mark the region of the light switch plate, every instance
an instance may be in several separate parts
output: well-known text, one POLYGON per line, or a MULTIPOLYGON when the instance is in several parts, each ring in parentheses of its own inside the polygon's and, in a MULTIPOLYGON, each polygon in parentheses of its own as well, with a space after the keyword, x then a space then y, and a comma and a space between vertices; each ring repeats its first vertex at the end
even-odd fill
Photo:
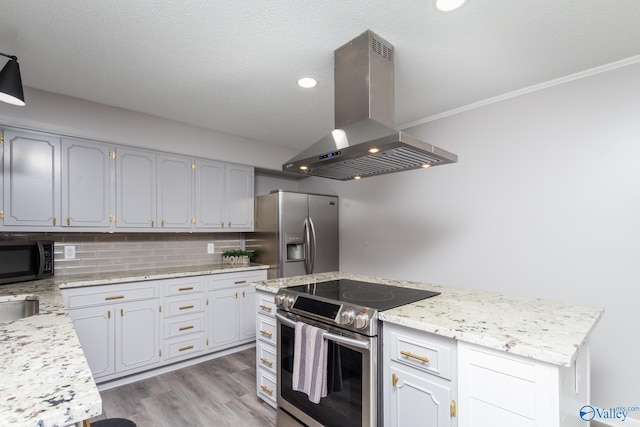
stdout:
POLYGON ((64 259, 75 259, 75 246, 70 245, 68 246, 64 246, 64 259))
POLYGON ((207 253, 209 254, 213 254, 215 252, 214 243, 208 243, 207 246, 207 253))

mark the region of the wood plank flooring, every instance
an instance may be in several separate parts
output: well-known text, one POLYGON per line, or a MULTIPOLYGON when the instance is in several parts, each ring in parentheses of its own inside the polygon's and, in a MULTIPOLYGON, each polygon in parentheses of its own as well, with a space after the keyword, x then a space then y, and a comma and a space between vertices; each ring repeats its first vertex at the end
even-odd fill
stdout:
POLYGON ((133 383, 101 392, 103 403, 103 414, 91 420, 91 422, 106 418, 126 418, 136 423, 138 427, 228 426, 239 427, 276 427, 276 414, 274 409, 264 403, 256 396, 256 383, 255 348, 244 351, 133 383))

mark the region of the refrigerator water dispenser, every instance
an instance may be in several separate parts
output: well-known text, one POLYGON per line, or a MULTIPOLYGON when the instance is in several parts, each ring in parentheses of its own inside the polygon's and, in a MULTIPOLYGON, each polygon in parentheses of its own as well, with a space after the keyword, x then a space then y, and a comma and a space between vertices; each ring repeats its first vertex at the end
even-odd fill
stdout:
POLYGON ((294 234, 285 234, 286 258, 286 262, 295 261, 304 261, 305 257, 304 244, 304 238, 302 233, 298 233, 294 234))

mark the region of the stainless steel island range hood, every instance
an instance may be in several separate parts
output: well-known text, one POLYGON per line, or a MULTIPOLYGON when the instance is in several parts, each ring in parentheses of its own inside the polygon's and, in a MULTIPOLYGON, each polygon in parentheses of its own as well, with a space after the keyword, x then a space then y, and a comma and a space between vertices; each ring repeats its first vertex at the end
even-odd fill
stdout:
POLYGON ((335 109, 335 130, 283 165, 283 171, 342 180, 348 180, 456 162, 458 156, 394 129, 394 62, 392 45, 369 30, 334 51, 335 109))

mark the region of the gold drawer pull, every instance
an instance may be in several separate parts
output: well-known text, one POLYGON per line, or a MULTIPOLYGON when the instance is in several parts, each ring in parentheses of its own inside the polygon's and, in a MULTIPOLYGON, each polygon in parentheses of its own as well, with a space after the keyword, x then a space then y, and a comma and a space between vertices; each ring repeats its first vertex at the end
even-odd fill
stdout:
POLYGON ((261 389, 270 395, 272 395, 273 391, 274 390, 270 389, 264 385, 261 385, 261 389))
POLYGON ((186 291, 195 289, 191 286, 192 287, 184 287, 177 289, 180 291, 186 291))
POLYGON ((122 299, 126 297, 123 295, 117 295, 115 296, 109 296, 105 297, 105 300, 109 300, 122 299))
POLYGON ((180 348, 179 349, 180 352, 194 348, 194 346, 192 345, 188 345, 190 346, 187 346, 180 348))
POLYGON ((265 364, 271 367, 273 366, 273 362, 263 357, 260 360, 265 364))
POLYGON ((245 284, 246 282, 246 280, 242 280, 238 281, 235 281, 234 284, 245 284))
POLYGON ((270 337, 272 337, 273 334, 270 332, 264 330, 260 330, 260 333, 263 335, 270 337))
POLYGON ((452 400, 450 404, 450 416, 452 417, 456 417, 457 415, 457 405, 455 400, 452 400))
POLYGON ((392 374, 392 386, 395 387, 397 386, 398 380, 399 379, 397 375, 396 374, 392 374))
POLYGON ((194 305, 186 305, 188 306, 183 306, 179 307, 179 310, 191 309, 194 308, 194 305))
POLYGON ((412 358, 420 361, 426 363, 430 363, 429 358, 416 355, 415 355, 410 352, 405 351, 401 351, 400 354, 409 358, 412 358))
POLYGON ((263 310, 271 312, 272 311, 272 307, 271 307, 264 305, 259 305, 259 307, 263 310))
POLYGON ((190 326, 184 326, 179 328, 180 331, 192 329, 195 327, 192 325, 188 325, 190 326))

